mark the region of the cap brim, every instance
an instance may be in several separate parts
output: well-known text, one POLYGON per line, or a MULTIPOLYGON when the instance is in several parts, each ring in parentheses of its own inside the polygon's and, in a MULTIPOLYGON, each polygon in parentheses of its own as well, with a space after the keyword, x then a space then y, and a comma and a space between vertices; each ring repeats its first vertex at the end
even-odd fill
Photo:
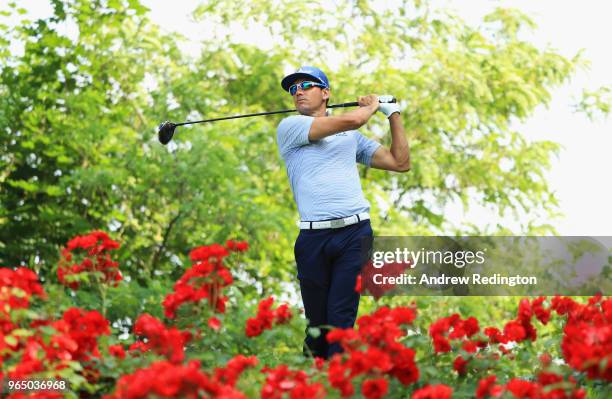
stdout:
POLYGON ((312 79, 322 84, 326 84, 323 82, 318 78, 316 76, 301 72, 298 73, 294 73, 287 76, 281 81, 281 85, 282 87, 285 91, 289 91, 289 87, 293 84, 294 81, 300 78, 307 78, 312 79))

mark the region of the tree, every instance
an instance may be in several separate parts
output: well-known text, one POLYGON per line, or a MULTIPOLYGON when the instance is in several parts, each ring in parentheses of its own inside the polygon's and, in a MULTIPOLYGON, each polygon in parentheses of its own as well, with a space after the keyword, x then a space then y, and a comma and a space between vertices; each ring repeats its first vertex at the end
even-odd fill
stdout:
MULTIPOLYGON (((260 290, 267 278, 266 289, 280 289, 274 282, 293 280, 292 245, 297 214, 284 169, 275 145, 275 128, 282 117, 256 118, 179 129, 171 148, 158 144, 154 127, 164 119, 180 120, 286 108, 291 102, 278 83, 286 71, 301 64, 324 65, 335 56, 340 66, 326 66, 332 85, 332 101, 346 101, 367 92, 392 93, 401 100, 413 155, 413 171, 398 175, 362 168, 363 186, 371 202, 376 234, 428 234, 451 229, 440 207, 452 200, 492 205, 501 212, 525 209, 534 217, 556 211, 557 201, 542 176, 558 146, 551 142, 529 142, 511 127, 513 121, 528 118, 536 106, 550 101, 550 89, 569 79, 580 58, 569 60, 548 49, 539 49, 519 37, 521 30, 535 27, 532 21, 518 10, 497 9, 480 28, 471 27, 456 17, 420 1, 405 1, 396 9, 382 9, 366 0, 354 3, 245 1, 205 1, 193 15, 206 24, 262 25, 274 40, 268 49, 240 43, 222 30, 202 42, 202 52, 194 58, 178 50, 179 37, 164 34, 146 17, 146 9, 137 1, 52 0, 54 15, 44 20, 24 21, 14 28, 2 25, 0 73, 0 115, 2 146, 0 262, 10 265, 25 263, 44 273, 50 272, 60 246, 71 236, 95 229, 109 229, 126 243, 120 260, 142 284, 160 274, 178 275, 191 246, 233 238, 248 238, 255 250, 241 268, 260 290), (24 54, 9 54, 10 42, 24 43, 24 54)), ((376 118, 362 132, 389 145, 389 136, 383 118, 376 118)), ((459 232, 474 231, 464 225, 459 232)), ((18 12, 14 4, 7 12, 18 12)), ((533 225, 524 232, 537 231, 533 225)))

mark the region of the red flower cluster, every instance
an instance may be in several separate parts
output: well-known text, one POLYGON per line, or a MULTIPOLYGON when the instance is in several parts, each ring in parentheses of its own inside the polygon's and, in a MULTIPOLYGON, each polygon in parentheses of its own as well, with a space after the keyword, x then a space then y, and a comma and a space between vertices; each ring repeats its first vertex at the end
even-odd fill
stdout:
POLYGON ((201 370, 199 361, 192 360, 186 364, 178 364, 166 361, 154 362, 148 367, 124 376, 119 379, 114 395, 104 397, 104 399, 143 399, 152 397, 171 398, 199 398, 204 397, 230 399, 246 399, 246 396, 235 388, 236 382, 246 368, 257 366, 257 358, 238 355, 229 361, 225 367, 216 369, 212 377, 201 370))
POLYGON ((419 377, 419 371, 414 361, 415 351, 401 344, 398 339, 406 335, 406 331, 399 326, 412 323, 416 317, 416 313, 413 308, 399 307, 392 309, 382 307, 372 314, 360 317, 357 321, 358 329, 334 329, 327 334, 327 341, 331 343, 339 342, 345 351, 344 355, 334 355, 329 363, 328 372, 328 380, 333 387, 339 390, 342 396, 347 397, 354 394, 352 378, 363 375, 374 379, 365 380, 361 388, 363 394, 368 398, 382 397, 387 388, 387 383, 380 381, 385 374, 397 378, 403 385, 408 385, 417 381, 419 377))
POLYGON ((174 285, 174 292, 166 296, 163 302, 165 316, 172 319, 176 317, 176 313, 179 307, 185 303, 197 303, 203 299, 208 299, 210 307, 220 313, 224 313, 227 299, 222 293, 222 289, 232 284, 233 280, 231 273, 223 264, 223 259, 228 256, 230 251, 245 251, 249 248, 247 242, 239 242, 228 240, 226 247, 218 244, 198 247, 191 251, 190 256, 193 264, 174 285))
POLYGON ((291 318, 292 314, 287 304, 282 304, 275 310, 271 309, 274 300, 273 296, 263 300, 258 305, 258 312, 256 317, 247 319, 245 330, 246 337, 254 337, 258 336, 266 329, 271 329, 274 324, 283 324, 288 322, 291 318))
POLYGON ((369 293, 376 299, 378 299, 388 292, 395 288, 395 284, 386 283, 386 279, 384 284, 376 284, 374 281, 374 274, 381 274, 385 277, 397 277, 404 273, 405 270, 411 266, 410 262, 404 263, 386 263, 380 268, 375 268, 372 261, 370 259, 363 267, 355 286, 355 291, 361 293, 369 293))
POLYGON ((215 380, 224 384, 228 384, 234 386, 237 380, 243 371, 247 368, 256 366, 258 362, 257 358, 254 356, 246 357, 242 355, 237 355, 229 361, 224 368, 219 368, 215 369, 215 380))
MULTIPOLYGON (((550 316, 550 309, 545 309, 542 305, 546 297, 540 297, 530 302, 528 299, 522 299, 519 304, 517 318, 506 323, 502 332, 494 327, 486 327, 483 332, 489 339, 483 341, 477 319, 471 317, 463 321, 457 313, 447 317, 441 318, 430 325, 429 333, 432 338, 435 352, 440 353, 450 352, 452 350, 451 341, 459 340, 462 349, 469 354, 475 354, 476 357, 489 356, 494 359, 498 356, 495 352, 487 355, 476 354, 479 350, 493 344, 506 344, 510 342, 519 342, 527 339, 536 340, 537 332, 531 321, 534 316, 544 324, 548 323, 550 316)), ((465 375, 472 355, 466 358, 458 354, 453 363, 453 368, 460 375, 465 375)), ((499 350, 503 353, 508 353, 508 349, 502 345, 498 345, 499 350)))
POLYGON ((18 321, 11 318, 11 313, 18 309, 27 309, 30 305, 30 300, 33 296, 37 296, 41 298, 46 298, 46 294, 38 281, 37 275, 31 270, 25 267, 20 267, 15 270, 8 268, 0 268, 0 380, 4 379, 5 371, 4 362, 17 351, 24 346, 21 338, 12 336, 12 332, 19 328, 18 321))
MULTIPOLYGON (((108 320, 96 310, 88 311, 78 308, 71 308, 66 311, 61 319, 53 323, 52 326, 59 334, 53 337, 51 343, 58 342, 57 347, 61 347, 60 343, 71 348, 71 360, 82 361, 90 360, 90 355, 97 358, 100 357, 97 340, 100 335, 110 335, 110 324, 108 320)), ((58 358, 66 357, 68 356, 57 353, 58 358)))
MULTIPOLYGON (((38 281, 38 276, 31 270, 25 267, 20 267, 15 270, 7 268, 0 268, 0 354, 2 351, 2 346, 4 345, 3 334, 7 334, 16 327, 12 322, 10 316, 11 310, 18 309, 28 309, 32 296, 37 296, 41 298, 46 298, 46 294, 38 281)), ((0 358, 0 364, 2 364, 1 356, 0 358)))
MULTIPOLYGON (((489 338, 491 343, 500 343, 505 344, 509 342, 520 342, 529 339, 534 342, 537 337, 537 331, 531 322, 534 315, 542 324, 546 325, 551 317, 550 309, 545 309, 542 305, 546 297, 540 297, 530 302, 525 298, 520 301, 518 311, 517 318, 506 323, 503 329, 503 333, 498 329, 493 327, 485 328, 484 332, 489 338)), ((499 348, 504 352, 503 346, 499 348)))
POLYGON ((17 364, 13 368, 8 370, 8 376, 15 379, 30 377, 44 371, 60 370, 69 366, 70 362, 78 362, 84 365, 81 374, 91 381, 97 378, 97 370, 89 363, 94 358, 99 358, 98 337, 110 334, 109 323, 98 311, 87 311, 77 308, 71 308, 64 313, 62 319, 55 321, 38 321, 30 324, 31 335, 24 337, 10 348, 13 359, 19 359, 17 364), (55 332, 49 336, 48 332, 42 332, 41 327, 55 332))
POLYGON ((58 279, 60 283, 74 290, 78 289, 79 283, 70 277, 83 273, 90 273, 96 276, 100 273, 102 277, 102 282, 107 283, 115 283, 123 279, 118 268, 118 263, 111 260, 110 251, 120 248, 120 244, 112 240, 105 232, 99 231, 95 231, 87 235, 75 237, 68 242, 66 248, 62 250, 61 257, 57 271, 58 279), (75 255, 82 259, 80 263, 75 262, 75 255))
MULTIPOLYGON (((453 315, 439 319, 430 325, 429 333, 432 338, 435 352, 440 353, 450 352, 452 348, 451 345, 451 340, 456 340, 461 342, 461 348, 468 353, 472 354, 477 352, 479 348, 487 347, 487 342, 473 338, 480 330, 478 322, 473 316, 462 321, 458 313, 453 315)), ((460 375, 466 374, 469 361, 471 356, 467 359, 458 354, 453 363, 453 369, 460 375)))
POLYGON ((166 357, 172 363, 179 363, 183 361, 185 357, 183 346, 191 339, 191 334, 188 332, 181 331, 174 327, 168 328, 159 320, 152 316, 145 313, 140 316, 137 320, 134 327, 134 332, 140 336, 146 337, 147 342, 138 347, 143 351, 151 350, 166 357))
POLYGON ((118 344, 114 345, 110 345, 108 349, 109 353, 109 354, 120 359, 124 359, 126 355, 125 349, 124 349, 122 345, 118 344))
POLYGON ((289 393, 291 399, 315 399, 325 397, 326 391, 323 385, 319 383, 309 383, 307 373, 301 370, 295 371, 290 371, 286 365, 281 365, 273 369, 265 368, 261 371, 267 374, 266 379, 261 391, 261 397, 265 399, 281 399, 285 393, 289 393))
POLYGON ((378 378, 376 379, 369 379, 364 381, 361 388, 362 393, 366 399, 378 399, 382 398, 387 394, 388 390, 388 381, 384 378, 378 378))
MULTIPOLYGON (((43 376, 47 378, 64 369, 71 368, 91 382, 95 381, 99 374, 92 361, 101 357, 98 345, 98 337, 110 334, 109 322, 96 310, 88 311, 73 307, 64 312, 60 320, 41 319, 34 311, 26 313, 13 313, 19 309, 28 309, 33 295, 45 299, 46 295, 38 280, 37 275, 29 268, 21 267, 16 270, 0 268, 0 371, 0 380, 7 376, 13 379, 19 379, 43 376), (80 362, 78 370, 73 368, 80 362)), ((72 251, 81 248, 88 248, 88 255, 97 262, 88 271, 107 271, 111 277, 117 265, 109 260, 107 251, 116 248, 118 244, 110 240, 104 233, 96 232, 89 235, 71 240, 62 254, 63 262, 72 261, 72 251)), ((62 395, 41 393, 38 397, 60 397, 62 395)), ((19 393, 10 396, 19 397, 19 393)), ((84 261, 84 266, 90 264, 84 261)))
POLYGON ((248 250, 248 243, 245 241, 241 241, 227 240, 226 243, 225 247, 230 251, 235 251, 244 252, 248 250))
POLYGON ((468 319, 462 320, 459 314, 456 313, 448 317, 441 318, 430 325, 429 334, 432 337, 435 353, 446 352, 450 352, 451 350, 450 340, 456 339, 458 340, 471 337, 480 331, 477 319, 470 317, 468 319))
POLYGON ((511 393, 513 397, 519 399, 523 398, 528 399, 584 399, 586 396, 586 391, 576 388, 574 380, 570 377, 566 382, 561 375, 549 372, 540 372, 537 377, 537 381, 527 381, 515 378, 511 379, 506 385, 496 385, 496 376, 494 375, 481 379, 476 390, 475 395, 476 399, 493 398, 502 397, 506 391, 511 393))
POLYGON ((562 352, 565 360, 570 366, 579 371, 586 372, 588 377, 592 379, 601 379, 612 382, 612 298, 604 299, 599 295, 589 299, 586 305, 579 304, 570 298, 555 297, 552 301, 552 308, 560 315, 567 315, 567 322, 564 329, 564 334, 561 345, 562 352))
POLYGON ((132 374, 122 376, 119 380, 114 395, 107 396, 103 399, 143 399, 152 397, 163 398, 198 398, 205 397, 247 399, 244 395, 230 385, 220 384, 200 370, 200 362, 191 360, 187 365, 176 364, 165 361, 158 361, 146 368, 138 370, 132 374))
POLYGON ((435 385, 428 385, 422 388, 415 391, 412 395, 411 399, 451 399, 453 390, 452 388, 443 384, 439 384, 435 385))

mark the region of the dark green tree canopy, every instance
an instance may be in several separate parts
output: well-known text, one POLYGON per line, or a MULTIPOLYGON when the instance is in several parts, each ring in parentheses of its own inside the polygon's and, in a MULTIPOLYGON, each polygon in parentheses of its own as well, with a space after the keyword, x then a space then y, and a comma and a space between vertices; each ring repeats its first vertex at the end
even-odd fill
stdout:
MULTIPOLYGON (((441 209, 451 201, 489 205, 502 212, 524 209, 536 218, 558 211, 556 199, 542 176, 559 147, 553 142, 530 142, 511 128, 513 121, 528 118, 537 105, 549 103, 551 89, 569 79, 580 59, 567 59, 549 49, 540 49, 521 39, 520 30, 535 28, 533 22, 518 10, 500 9, 487 16, 480 28, 470 26, 451 14, 420 1, 404 1, 397 10, 380 10, 368 1, 342 2, 203 1, 193 15, 204 24, 262 26, 274 40, 271 49, 240 43, 223 30, 201 42, 202 52, 194 56, 179 51, 180 36, 165 34, 147 18, 147 9, 136 0, 52 0, 54 12, 49 18, 9 25, 5 22, 21 11, 14 5, 4 6, 0 45, 0 171, 0 262, 5 265, 28 264, 44 274, 51 271, 60 248, 70 237, 96 229, 106 230, 125 243, 121 261, 128 273, 143 281, 162 273, 178 274, 192 246, 234 238, 250 240, 253 250, 243 270, 255 280, 290 281, 293 274, 292 246, 297 215, 284 168, 275 144, 276 127, 282 116, 248 119, 182 128, 169 148, 156 142, 156 124, 167 119, 176 121, 288 108, 292 104, 278 83, 286 71, 305 63, 325 67, 332 84, 332 101, 353 101, 356 96, 372 92, 399 97, 412 149, 412 172, 396 174, 362 168, 363 186, 371 203, 376 234, 429 234, 453 229, 441 209), (22 43, 24 53, 11 53, 12 43, 22 43), (339 59, 338 66, 326 66, 331 59, 339 59)), ((362 132, 389 146, 388 125, 377 117, 362 132)), ((527 223, 524 233, 545 232, 549 228, 527 223)), ((456 226, 459 232, 474 233, 474 226, 456 226)))

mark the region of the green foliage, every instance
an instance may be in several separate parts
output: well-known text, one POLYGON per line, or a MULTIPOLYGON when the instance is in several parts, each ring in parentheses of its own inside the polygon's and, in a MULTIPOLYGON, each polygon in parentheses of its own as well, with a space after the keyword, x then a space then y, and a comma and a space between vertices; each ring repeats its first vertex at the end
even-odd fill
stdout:
POLYGON ((601 117, 607 117, 612 111, 612 85, 605 86, 592 91, 587 90, 583 90, 582 97, 579 102, 575 106, 577 111, 585 113, 590 120, 595 120, 601 117))
MULTIPOLYGON (((363 187, 372 205, 373 224, 377 234, 429 234, 453 228, 442 212, 448 202, 460 200, 467 208, 475 202, 495 208, 501 214, 525 209, 533 219, 525 222, 524 233, 550 231, 550 227, 536 225, 536 219, 556 212, 557 202, 543 176, 559 146, 550 142, 530 142, 510 128, 513 121, 528 118, 537 106, 550 102, 550 89, 568 80, 580 59, 569 60, 548 49, 540 49, 520 39, 520 30, 535 27, 528 17, 515 10, 500 9, 485 18, 482 28, 472 28, 456 17, 420 1, 404 1, 398 9, 381 9, 370 1, 340 2, 204 1, 193 15, 204 23, 218 26, 236 24, 263 28, 274 41, 265 49, 235 41, 230 28, 202 41, 202 52, 194 58, 181 52, 179 36, 165 34, 147 18, 146 9, 137 0, 121 1, 52 0, 53 15, 45 20, 23 21, 12 28, 0 19, 0 185, 0 263, 7 265, 27 264, 49 277, 61 246, 71 237, 94 229, 111 230, 113 237, 125 243, 118 260, 135 287, 149 287, 152 281, 175 279, 185 267, 188 248, 229 238, 248 239, 252 249, 238 268, 263 291, 281 292, 281 282, 295 280, 292 249, 297 213, 284 168, 276 150, 275 129, 281 117, 257 118, 178 129, 172 146, 164 147, 157 142, 155 126, 164 119, 181 120, 287 108, 292 104, 278 83, 285 72, 303 64, 322 65, 332 82, 332 101, 347 101, 369 92, 390 93, 400 99, 412 150, 412 171, 403 175, 362 168, 363 187), (23 44, 23 52, 9 52, 10 44, 23 44)), ((363 132, 389 146, 390 139, 385 120, 376 116, 363 132)), ((459 232, 474 232, 471 226, 456 226, 459 232)), ((4 21, 18 11, 8 6, 4 21)), ((129 308, 136 306, 115 298, 129 308)))

